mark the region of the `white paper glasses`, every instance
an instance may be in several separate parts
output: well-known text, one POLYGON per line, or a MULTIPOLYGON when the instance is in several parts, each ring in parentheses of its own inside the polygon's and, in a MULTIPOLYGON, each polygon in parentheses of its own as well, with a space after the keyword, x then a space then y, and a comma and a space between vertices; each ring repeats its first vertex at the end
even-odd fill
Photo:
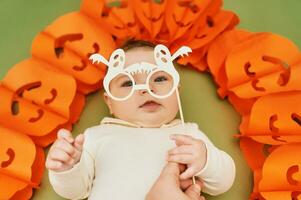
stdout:
POLYGON ((156 69, 155 66, 149 63, 138 63, 140 64, 135 64, 125 69, 125 71, 120 73, 111 79, 110 83, 106 89, 106 91, 111 98, 121 101, 130 98, 134 92, 138 90, 142 90, 147 91, 151 95, 156 98, 166 98, 172 94, 175 90, 178 84, 179 80, 178 78, 175 78, 170 74, 168 72, 161 69, 156 69), (136 73, 129 73, 126 69, 131 69, 132 66, 138 69, 142 66, 147 66, 154 69, 149 73, 144 71, 136 73))
POLYGON ((131 97, 136 90, 145 90, 151 95, 156 98, 166 98, 172 94, 176 89, 179 83, 179 74, 175 69, 172 61, 179 56, 187 55, 191 50, 189 47, 183 46, 171 56, 168 48, 160 44, 154 48, 154 56, 156 64, 147 63, 147 62, 136 63, 126 67, 124 66, 125 60, 125 52, 121 49, 115 50, 112 54, 109 61, 99 54, 93 54, 90 58, 93 63, 98 62, 102 62, 108 66, 108 71, 104 79, 104 88, 108 95, 115 100, 122 101, 131 97), (141 78, 143 73, 147 74, 147 78, 140 83, 137 79, 141 78))

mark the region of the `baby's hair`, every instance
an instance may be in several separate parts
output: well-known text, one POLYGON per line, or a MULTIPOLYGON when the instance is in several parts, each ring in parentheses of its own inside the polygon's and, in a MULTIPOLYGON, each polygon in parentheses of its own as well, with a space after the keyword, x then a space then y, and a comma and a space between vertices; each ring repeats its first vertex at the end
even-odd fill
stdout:
POLYGON ((133 49, 139 47, 148 47, 154 49, 156 45, 150 42, 142 40, 138 40, 130 39, 126 41, 120 46, 121 50, 122 48, 125 52, 131 49, 133 49))
MULTIPOLYGON (((124 50, 125 52, 135 48, 144 47, 154 49, 156 45, 150 42, 142 40, 138 40, 131 39, 127 40, 126 40, 119 48, 124 50)), ((106 75, 108 71, 107 72, 108 67, 106 67, 106 71, 105 75, 106 75)))

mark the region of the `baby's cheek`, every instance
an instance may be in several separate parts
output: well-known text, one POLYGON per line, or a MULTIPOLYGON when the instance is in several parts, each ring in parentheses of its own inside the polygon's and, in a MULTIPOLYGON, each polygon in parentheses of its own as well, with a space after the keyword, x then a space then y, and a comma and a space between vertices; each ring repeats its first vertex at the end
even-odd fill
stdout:
POLYGON ((174 92, 173 95, 172 95, 168 98, 166 99, 168 104, 173 108, 171 109, 176 109, 177 110, 179 108, 178 101, 176 94, 176 92, 174 92))

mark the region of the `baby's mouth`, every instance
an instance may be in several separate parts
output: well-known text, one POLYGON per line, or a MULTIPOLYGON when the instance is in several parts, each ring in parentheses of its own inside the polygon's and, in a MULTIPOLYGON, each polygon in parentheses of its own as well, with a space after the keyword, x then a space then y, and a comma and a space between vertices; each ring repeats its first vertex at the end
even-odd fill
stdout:
POLYGON ((141 105, 138 107, 141 108, 154 109, 162 105, 158 103, 157 102, 152 100, 149 100, 145 102, 141 105))

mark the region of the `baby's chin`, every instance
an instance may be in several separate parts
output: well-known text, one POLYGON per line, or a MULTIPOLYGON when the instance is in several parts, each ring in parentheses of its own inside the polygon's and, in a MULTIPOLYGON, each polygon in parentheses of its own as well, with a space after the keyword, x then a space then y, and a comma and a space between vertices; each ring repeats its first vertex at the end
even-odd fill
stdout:
POLYGON ((133 120, 133 124, 134 123, 144 128, 157 128, 162 126, 162 125, 167 123, 173 120, 175 118, 171 118, 171 116, 167 117, 162 117, 154 115, 153 116, 149 115, 143 115, 145 116, 136 120, 133 120))

